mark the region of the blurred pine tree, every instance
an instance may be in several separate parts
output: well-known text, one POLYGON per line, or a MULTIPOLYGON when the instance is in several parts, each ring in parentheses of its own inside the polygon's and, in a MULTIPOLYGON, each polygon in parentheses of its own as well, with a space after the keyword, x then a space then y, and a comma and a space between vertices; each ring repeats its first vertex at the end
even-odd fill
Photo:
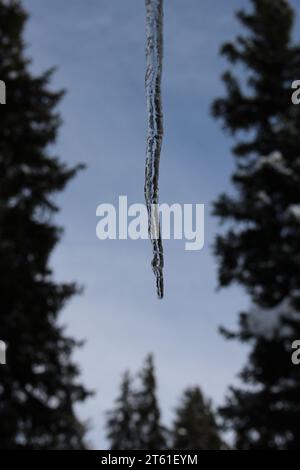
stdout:
POLYGON ((135 448, 136 434, 134 422, 134 395, 132 389, 132 381, 129 372, 125 372, 124 376, 121 383, 120 394, 116 400, 114 409, 108 412, 106 425, 107 431, 107 436, 109 443, 109 450, 131 450, 135 448))
POLYGON ((240 315, 240 328, 238 333, 223 332, 229 337, 249 342, 252 348, 248 364, 240 374, 245 386, 241 389, 232 388, 227 403, 222 412, 228 427, 235 430, 237 449, 297 449, 300 444, 300 370, 291 363, 292 341, 300 337, 300 221, 299 217, 300 199, 300 107, 291 104, 292 82, 300 77, 300 47, 292 42, 294 14, 287 0, 251 0, 252 12, 239 11, 238 17, 246 33, 222 47, 222 52, 233 67, 238 65, 236 77, 229 71, 224 74, 227 96, 215 101, 213 108, 214 115, 222 120, 225 129, 238 138, 234 149, 236 168, 232 178, 237 196, 221 195, 215 206, 215 213, 229 228, 216 240, 215 249, 220 265, 219 274, 220 286, 227 286, 235 281, 244 286, 253 303, 253 309, 240 315))
POLYGON ((220 450, 226 448, 221 439, 215 417, 210 402, 204 398, 202 393, 199 387, 185 389, 181 403, 176 412, 176 416, 173 427, 173 448, 181 450, 220 450))
POLYGON ((161 422, 160 411, 156 394, 156 387, 157 389, 154 363, 152 355, 150 355, 146 358, 144 366, 140 373, 141 387, 135 394, 136 426, 136 434, 137 436, 136 449, 156 450, 165 449, 166 447, 166 431, 161 422))
POLYGON ((139 383, 134 388, 129 373, 125 372, 121 385, 120 394, 115 403, 115 408, 108 412, 106 426, 110 450, 158 450, 166 448, 166 444, 167 430, 161 425, 160 416, 160 411, 156 394, 156 381, 154 364, 152 354, 146 358, 144 366, 138 375, 139 383))
POLYGON ((52 216, 58 210, 53 201, 53 196, 64 188, 68 181, 74 177, 80 167, 69 168, 50 154, 49 145, 54 143, 61 121, 55 109, 64 93, 51 91, 49 87, 52 71, 48 71, 40 76, 33 76, 30 71, 30 61, 25 57, 23 33, 27 17, 19 0, 8 1, 0 0, 0 77, 7 85, 7 104, 1 106, 0 123, 0 293, 1 302, 0 336, 8 345, 7 364, 0 369, 0 449, 83 449, 84 427, 75 416, 74 405, 87 397, 88 393, 77 381, 78 369, 71 359, 72 349, 79 344, 65 335, 57 320, 60 311, 64 305, 78 290, 75 284, 57 284, 53 281, 49 261, 50 254, 61 236, 61 229, 53 224, 52 216))

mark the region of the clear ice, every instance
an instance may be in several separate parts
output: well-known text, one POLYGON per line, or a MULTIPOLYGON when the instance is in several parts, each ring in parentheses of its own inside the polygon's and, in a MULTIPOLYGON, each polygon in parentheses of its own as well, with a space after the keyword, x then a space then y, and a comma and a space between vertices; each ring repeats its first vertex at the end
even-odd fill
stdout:
POLYGON ((161 83, 163 51, 163 0, 146 0, 146 74, 145 79, 147 106, 147 137, 146 156, 145 185, 144 189, 146 202, 148 213, 148 230, 152 245, 153 251, 152 268, 156 278, 156 285, 158 298, 163 298, 164 290, 163 270, 164 262, 163 248, 161 236, 158 207, 159 199, 159 169, 160 157, 163 135, 163 119, 161 97, 161 83))

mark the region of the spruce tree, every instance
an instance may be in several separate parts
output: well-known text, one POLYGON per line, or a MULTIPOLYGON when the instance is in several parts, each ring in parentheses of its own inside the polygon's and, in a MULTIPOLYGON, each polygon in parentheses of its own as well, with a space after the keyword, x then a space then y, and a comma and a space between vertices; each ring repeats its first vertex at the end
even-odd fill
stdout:
POLYGON ((114 409, 108 412, 108 418, 106 424, 108 441, 111 450, 158 450, 166 447, 167 430, 161 425, 160 418, 160 412, 156 394, 156 384, 155 371, 152 354, 146 358, 144 366, 137 376, 137 382, 133 383, 128 372, 125 373, 121 384, 120 393, 115 403, 114 409))
POLYGON ((164 428, 161 424, 159 407, 156 395, 156 381, 154 364, 152 355, 150 355, 146 358, 144 366, 139 376, 141 383, 140 388, 135 393, 135 421, 137 441, 136 442, 136 449, 153 450, 158 450, 166 448, 166 432, 164 428))
POLYGON ((136 442, 136 438, 134 418, 134 398, 131 378, 128 372, 126 372, 122 380, 120 394, 116 401, 114 409, 108 412, 108 417, 106 425, 107 431, 107 437, 109 441, 109 450, 130 450, 135 449, 136 442))
POLYGON ((241 314, 239 332, 223 332, 229 337, 248 342, 251 346, 250 360, 240 375, 244 383, 242 388, 232 388, 222 412, 227 426, 235 430, 237 449, 294 449, 300 446, 300 370, 291 363, 292 341, 300 337, 300 192, 300 108, 291 103, 291 83, 300 77, 300 47, 293 42, 294 12, 286 0, 251 0, 251 11, 241 11, 237 15, 245 31, 234 42, 225 44, 221 50, 233 68, 237 66, 235 75, 230 71, 225 73, 226 96, 215 101, 213 108, 214 115, 222 120, 225 129, 237 139, 233 149, 236 167, 232 180, 236 191, 234 195, 221 195, 215 205, 215 214, 227 225, 224 233, 216 238, 215 250, 220 264, 219 274, 220 286, 227 286, 234 282, 241 284, 249 294, 253 307, 241 314))
POLYGON ((87 397, 87 390, 77 381, 78 369, 71 359, 71 354, 77 342, 66 336, 58 321, 59 313, 65 304, 77 291, 76 284, 58 284, 54 282, 48 259, 61 235, 61 229, 54 224, 53 216, 58 209, 54 202, 54 198, 74 176, 80 167, 69 168, 51 153, 49 145, 54 144, 61 121, 56 109, 63 95, 62 91, 54 92, 50 87, 52 70, 35 77, 30 70, 30 62, 25 55, 23 34, 27 16, 19 0, 0 0, 0 79, 6 83, 7 103, 0 108, 0 294, 1 302, 0 325, 0 338, 8 345, 6 365, 0 366, 0 449, 83 449, 84 427, 75 416, 74 405, 87 397))
POLYGON ((205 399, 199 387, 189 388, 184 391, 183 397, 180 405, 176 411, 176 416, 173 427, 173 448, 181 450, 220 450, 224 448, 214 414, 210 401, 205 399))

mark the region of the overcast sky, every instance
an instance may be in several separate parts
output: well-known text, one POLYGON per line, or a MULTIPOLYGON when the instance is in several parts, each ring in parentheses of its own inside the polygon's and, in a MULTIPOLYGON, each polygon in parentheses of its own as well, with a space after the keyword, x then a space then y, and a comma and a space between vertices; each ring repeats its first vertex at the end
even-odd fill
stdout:
POLYGON ((227 387, 236 381, 235 377, 246 358, 246 348, 226 340, 218 334, 218 325, 235 326, 239 310, 248 307, 248 298, 237 286, 217 293, 217 268, 212 253, 212 243, 219 228, 216 220, 211 217, 211 203, 219 193, 230 188, 229 177, 233 167, 233 160, 230 154, 231 140, 223 134, 219 123, 210 118, 209 109, 211 101, 223 92, 220 76, 226 64, 218 55, 219 44, 235 35, 238 27, 234 16, 234 10, 249 4, 248 0, 165 0, 165 46, 163 80, 163 103, 165 123, 165 137, 162 151, 160 181, 160 201, 168 203, 205 203, 205 248, 198 252, 184 251, 184 241, 165 241, 165 297, 161 302, 156 298, 154 278, 150 267, 151 247, 149 241, 99 241, 96 237, 96 206, 101 203, 117 204, 119 195, 128 195, 128 203, 143 203, 146 121, 144 81, 145 67, 145 15, 144 0, 23 0, 30 15, 26 35, 28 54, 34 59, 32 67, 36 73, 57 64, 54 86, 66 88, 68 92, 60 107, 64 123, 54 150, 68 165, 83 161, 88 166, 57 199, 62 210, 55 220, 65 227, 65 233, 52 258, 56 280, 77 281, 85 286, 84 294, 72 300, 61 315, 69 334, 86 339, 86 346, 74 355, 80 364, 83 382, 97 394, 78 410, 81 417, 90 420, 91 428, 89 439, 94 448, 105 448, 104 414, 112 405, 118 389, 121 373, 128 368, 135 372, 149 352, 154 353, 159 384, 159 395, 164 419, 168 424, 182 391, 187 386, 199 384, 216 405, 223 402, 227 387))

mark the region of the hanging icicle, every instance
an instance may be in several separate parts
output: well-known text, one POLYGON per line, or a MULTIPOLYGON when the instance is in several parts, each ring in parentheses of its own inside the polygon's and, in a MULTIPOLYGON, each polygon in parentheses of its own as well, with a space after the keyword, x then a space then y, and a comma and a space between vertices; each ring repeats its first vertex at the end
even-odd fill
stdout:
POLYGON ((160 227, 158 206, 159 200, 159 169, 160 157, 163 135, 163 119, 161 99, 161 82, 163 50, 163 0, 146 0, 146 74, 145 78, 147 105, 148 123, 146 156, 145 185, 144 189, 146 202, 148 213, 148 229, 153 249, 152 269, 156 277, 157 294, 159 298, 163 298, 164 292, 163 270, 164 262, 163 250, 160 227))

